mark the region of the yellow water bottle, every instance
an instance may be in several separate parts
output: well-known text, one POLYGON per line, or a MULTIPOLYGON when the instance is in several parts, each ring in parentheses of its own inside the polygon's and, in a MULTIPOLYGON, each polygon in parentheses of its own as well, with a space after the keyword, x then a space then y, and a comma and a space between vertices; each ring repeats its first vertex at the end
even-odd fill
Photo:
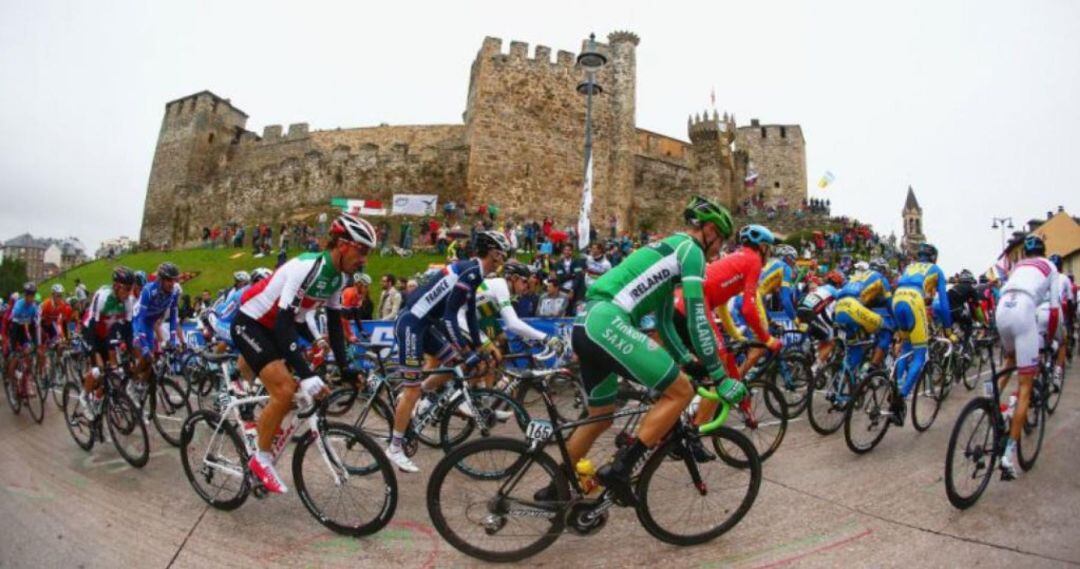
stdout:
POLYGON ((585 495, 591 494, 599 485, 596 479, 596 470, 592 462, 587 458, 582 458, 576 463, 575 468, 582 490, 585 495))

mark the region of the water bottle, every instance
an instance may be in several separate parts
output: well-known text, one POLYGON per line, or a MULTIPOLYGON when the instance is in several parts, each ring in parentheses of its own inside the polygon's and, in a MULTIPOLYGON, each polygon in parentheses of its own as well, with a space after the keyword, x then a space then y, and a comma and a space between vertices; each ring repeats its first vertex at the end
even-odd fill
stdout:
POLYGON ((591 460, 582 457, 575 466, 575 470, 584 495, 588 495, 598 488, 599 484, 596 478, 596 470, 591 460))
POLYGON ((242 427, 244 439, 245 439, 249 448, 253 449, 257 448, 257 427, 255 422, 251 421, 244 421, 242 427))

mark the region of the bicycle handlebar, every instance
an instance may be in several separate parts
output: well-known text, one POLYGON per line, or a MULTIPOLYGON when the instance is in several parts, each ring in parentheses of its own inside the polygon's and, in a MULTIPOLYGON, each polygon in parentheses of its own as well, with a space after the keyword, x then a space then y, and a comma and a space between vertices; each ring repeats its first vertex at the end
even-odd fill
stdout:
POLYGON ((713 420, 698 427, 699 433, 704 434, 708 434, 716 430, 724 424, 730 411, 731 405, 717 393, 715 387, 708 389, 704 387, 697 387, 697 394, 703 398, 713 401, 719 401, 721 405, 720 413, 713 420))

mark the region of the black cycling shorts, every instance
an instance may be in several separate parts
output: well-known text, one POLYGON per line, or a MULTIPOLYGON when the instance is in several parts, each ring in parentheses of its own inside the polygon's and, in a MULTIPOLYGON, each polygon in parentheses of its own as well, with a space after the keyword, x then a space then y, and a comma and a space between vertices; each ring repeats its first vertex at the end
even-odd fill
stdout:
POLYGON ((230 331, 234 343, 247 364, 257 376, 265 366, 274 361, 285 359, 284 355, 277 345, 273 331, 241 312, 237 314, 232 323, 230 331))
POLYGON ((819 312, 815 312, 812 308, 800 306, 797 310, 797 316, 799 320, 808 326, 808 334, 813 340, 822 341, 831 341, 834 336, 834 329, 832 319, 828 314, 827 309, 823 309, 819 312))

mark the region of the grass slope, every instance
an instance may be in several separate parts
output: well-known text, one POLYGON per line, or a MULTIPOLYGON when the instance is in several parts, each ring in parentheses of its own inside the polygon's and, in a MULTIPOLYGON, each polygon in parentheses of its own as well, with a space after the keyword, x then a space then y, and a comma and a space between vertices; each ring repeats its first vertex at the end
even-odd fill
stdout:
MULTIPOLYGON (((248 271, 261 266, 273 269, 276 263, 276 256, 254 259, 249 249, 192 249, 187 250, 164 252, 142 252, 125 255, 112 260, 97 260, 72 269, 54 279, 47 280, 40 288, 43 292, 57 282, 61 283, 69 293, 74 289, 76 278, 80 279, 92 291, 109 282, 113 266, 123 265, 150 273, 162 262, 170 261, 178 265, 181 271, 198 273, 196 277, 183 284, 185 292, 193 295, 209 289, 212 293, 232 285, 234 272, 240 270, 248 271)), ((445 256, 418 253, 409 258, 370 256, 366 270, 373 277, 372 297, 376 298, 380 291, 379 277, 387 273, 408 277, 427 269, 429 265, 445 263, 445 256)))

